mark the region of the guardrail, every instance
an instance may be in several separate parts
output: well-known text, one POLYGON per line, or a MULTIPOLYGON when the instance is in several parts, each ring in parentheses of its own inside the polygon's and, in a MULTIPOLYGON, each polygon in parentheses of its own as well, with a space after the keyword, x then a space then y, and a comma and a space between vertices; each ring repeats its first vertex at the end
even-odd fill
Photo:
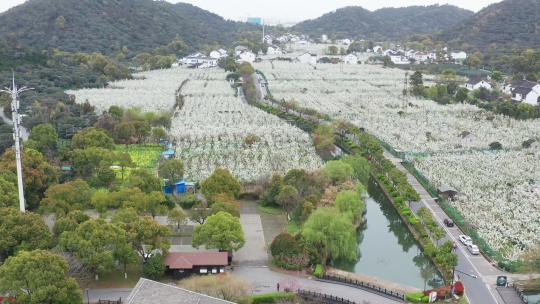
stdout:
POLYGON ((386 288, 370 283, 365 282, 354 279, 355 280, 339 276, 325 274, 320 280, 334 282, 345 285, 366 290, 372 292, 394 299, 398 300, 403 301, 405 297, 404 293, 399 292, 386 288))
POLYGON ((529 303, 528 300, 523 291, 518 285, 512 283, 511 286, 516 292, 517 294, 523 302, 524 304, 528 304, 529 303))
POLYGON ((315 299, 319 301, 319 302, 330 303, 354 304, 358 304, 357 303, 348 299, 343 298, 331 295, 321 293, 307 290, 303 290, 299 289, 298 291, 297 289, 297 294, 301 297, 309 300, 313 300, 315 299))

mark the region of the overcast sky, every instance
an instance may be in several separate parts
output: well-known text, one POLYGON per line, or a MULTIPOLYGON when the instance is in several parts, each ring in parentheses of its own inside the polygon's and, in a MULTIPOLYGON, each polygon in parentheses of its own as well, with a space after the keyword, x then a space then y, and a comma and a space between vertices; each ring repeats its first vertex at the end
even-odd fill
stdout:
MULTIPOLYGON (((181 0, 166 0, 170 2, 188 2, 207 10, 218 14, 228 19, 241 20, 245 20, 249 16, 263 17, 269 20, 273 23, 281 22, 286 23, 315 18, 323 14, 334 10, 341 7, 353 5, 361 6, 370 10, 374 10, 384 7, 396 7, 416 5, 447 4, 451 4, 474 11, 475 12, 492 3, 500 2, 502 0, 447 0, 443 1, 431 0, 181 0)), ((0 0, 0 13, 14 6, 25 2, 25 0, 0 0)))

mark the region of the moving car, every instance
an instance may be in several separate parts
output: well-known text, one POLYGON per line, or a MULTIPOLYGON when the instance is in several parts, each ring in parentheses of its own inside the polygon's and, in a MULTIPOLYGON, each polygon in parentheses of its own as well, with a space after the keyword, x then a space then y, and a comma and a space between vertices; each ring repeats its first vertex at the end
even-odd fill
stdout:
POLYGON ((449 227, 454 227, 454 222, 451 220, 447 218, 445 219, 443 220, 445 221, 443 221, 446 226, 449 227))
POLYGON ((479 255, 480 253, 478 246, 471 243, 469 243, 468 245, 467 243, 467 248, 471 254, 475 255, 479 255))
POLYGON ((459 237, 458 237, 461 242, 465 245, 470 244, 472 244, 472 240, 471 237, 470 237, 466 235, 459 235, 459 237))

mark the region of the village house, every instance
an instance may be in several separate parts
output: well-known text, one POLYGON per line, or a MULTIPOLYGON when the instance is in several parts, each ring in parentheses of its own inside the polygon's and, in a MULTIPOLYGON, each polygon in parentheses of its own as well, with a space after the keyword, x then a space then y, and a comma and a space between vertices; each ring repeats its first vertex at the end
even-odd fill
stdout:
POLYGON ((218 59, 223 58, 227 56, 227 51, 223 49, 218 49, 220 50, 212 50, 214 51, 210 52, 209 57, 216 59, 218 59))
POLYGON ((467 83, 465 83, 465 88, 467 88, 469 90, 476 90, 482 88, 484 88, 490 90, 492 89, 492 87, 490 83, 482 77, 471 77, 467 83))
POLYGON ((317 55, 307 52, 297 57, 296 60, 297 61, 301 63, 309 64, 312 65, 316 65, 317 61, 317 55))
POLYGON ((252 63, 254 62, 256 58, 256 54, 248 50, 246 51, 244 51, 237 54, 236 59, 237 62, 245 62, 252 63))
POLYGON ((418 52, 414 52, 410 58, 413 58, 416 62, 420 63, 424 63, 428 61, 429 61, 429 54, 425 52, 417 51, 418 52))
POLYGON ((454 61, 455 63, 459 63, 462 64, 467 58, 467 53, 463 51, 458 51, 456 52, 452 52, 451 51, 450 56, 454 61))
POLYGON ((406 57, 405 53, 401 51, 397 51, 389 49, 389 50, 384 51, 383 54, 384 56, 388 56, 392 62, 393 63, 399 65, 406 64, 410 64, 410 62, 408 58, 406 57))
POLYGON ((512 100, 519 102, 524 102, 533 105, 540 105, 540 86, 538 83, 525 80, 514 80, 513 82, 507 85, 503 88, 503 92, 511 95, 512 100))
POLYGON ((227 252, 170 252, 165 258, 164 262, 167 274, 177 277, 183 277, 192 274, 213 274, 224 273, 226 268, 229 264, 229 256, 227 252))
POLYGON ((217 60, 218 59, 207 56, 203 53, 197 52, 181 59, 180 61, 181 63, 186 65, 191 68, 205 68, 216 67, 217 65, 217 60))
POLYGON ((283 53, 282 49, 279 47, 274 45, 270 45, 267 50, 267 55, 282 55, 283 53))
POLYGON ((358 62, 359 60, 357 56, 353 54, 349 54, 345 56, 344 55, 342 59, 344 63, 349 64, 358 64, 358 62))

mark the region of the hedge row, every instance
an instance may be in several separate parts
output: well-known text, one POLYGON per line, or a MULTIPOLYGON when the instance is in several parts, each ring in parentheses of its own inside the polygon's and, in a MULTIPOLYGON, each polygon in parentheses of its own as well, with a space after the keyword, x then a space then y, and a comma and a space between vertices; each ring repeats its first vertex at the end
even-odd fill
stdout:
POLYGON ((295 295, 294 293, 286 292, 275 292, 273 293, 254 295, 251 299, 253 304, 275 303, 277 303, 283 301, 290 301, 294 300, 296 296, 295 295))

